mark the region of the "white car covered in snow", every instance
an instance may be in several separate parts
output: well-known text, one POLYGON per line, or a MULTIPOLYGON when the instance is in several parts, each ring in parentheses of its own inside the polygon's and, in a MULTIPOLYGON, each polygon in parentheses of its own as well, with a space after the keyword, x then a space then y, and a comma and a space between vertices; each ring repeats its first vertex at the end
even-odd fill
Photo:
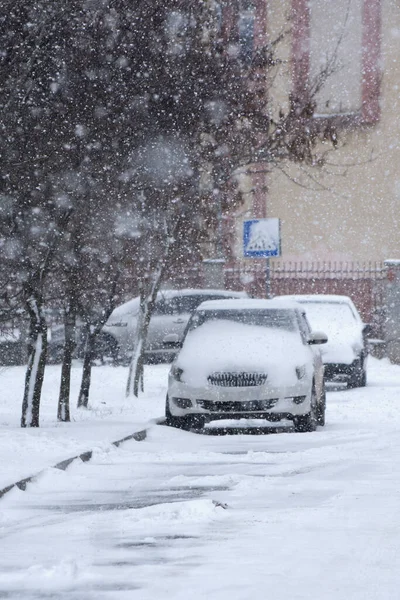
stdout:
POLYGON ((316 295, 303 295, 281 296, 284 298, 296 301, 305 309, 308 320, 312 328, 321 329, 326 332, 329 341, 322 350, 323 359, 325 366, 325 381, 347 383, 347 387, 362 387, 366 385, 367 379, 367 349, 366 336, 369 326, 364 323, 351 298, 343 295, 316 295))
POLYGON ((313 431, 317 424, 325 425, 325 396, 323 366, 319 345, 328 341, 323 332, 312 332, 301 306, 290 301, 246 299, 242 300, 221 300, 204 302, 194 312, 188 324, 181 350, 171 366, 166 403, 166 417, 169 424, 180 427, 201 427, 207 422, 223 419, 264 419, 275 422, 290 419, 297 431, 313 431))

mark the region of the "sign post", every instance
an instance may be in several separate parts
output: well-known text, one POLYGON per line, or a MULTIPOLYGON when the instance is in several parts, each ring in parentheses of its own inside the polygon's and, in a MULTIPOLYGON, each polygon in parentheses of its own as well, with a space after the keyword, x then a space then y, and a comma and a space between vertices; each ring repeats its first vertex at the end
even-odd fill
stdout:
POLYGON ((243 224, 243 253, 244 257, 257 258, 266 258, 266 297, 270 299, 271 295, 270 268, 270 257, 277 257, 281 255, 281 246, 280 219, 276 218, 267 218, 263 219, 244 220, 243 224))

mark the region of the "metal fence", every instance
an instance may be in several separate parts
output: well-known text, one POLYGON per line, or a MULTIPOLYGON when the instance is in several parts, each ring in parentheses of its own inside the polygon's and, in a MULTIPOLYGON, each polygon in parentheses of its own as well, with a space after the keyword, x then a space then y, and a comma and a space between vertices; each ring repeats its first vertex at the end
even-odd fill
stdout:
MULTIPOLYGON (((170 269, 167 279, 164 284, 171 288, 193 288, 216 287, 237 290, 245 290, 253 297, 266 298, 268 289, 270 296, 300 294, 339 294, 351 297, 365 322, 373 326, 373 337, 382 338, 384 315, 384 293, 388 272, 382 262, 305 262, 271 261, 267 271, 265 259, 252 259, 233 266, 224 266, 219 282, 210 282, 204 265, 170 269)), ((133 290, 133 282, 126 281, 131 295, 133 290)))
POLYGON ((387 274, 383 264, 378 262, 295 262, 271 261, 268 272, 265 261, 258 260, 251 263, 225 269, 225 287, 233 289, 246 289, 252 296, 265 297, 268 289, 271 296, 299 294, 338 294, 350 296, 357 307, 364 321, 369 323, 373 326, 374 336, 378 337, 382 336, 384 287, 387 274))

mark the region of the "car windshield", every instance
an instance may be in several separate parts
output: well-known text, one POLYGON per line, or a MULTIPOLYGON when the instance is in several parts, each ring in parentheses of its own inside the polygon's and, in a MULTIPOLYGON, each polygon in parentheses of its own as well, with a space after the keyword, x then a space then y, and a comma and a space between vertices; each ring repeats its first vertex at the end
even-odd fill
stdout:
POLYGON ((344 303, 332 303, 311 302, 302 302, 311 326, 315 330, 324 330, 341 327, 352 326, 356 325, 356 318, 350 306, 344 303))
POLYGON ((157 301, 154 310, 154 315, 172 315, 186 313, 192 313, 203 301, 214 300, 225 298, 225 296, 215 295, 198 294, 196 295, 191 295, 177 296, 169 298, 165 297, 157 301))
POLYGON ((282 309, 254 309, 252 310, 201 310, 196 312, 193 316, 188 327, 188 331, 192 330, 202 325, 207 322, 214 321, 229 321, 246 325, 259 326, 269 328, 280 329, 292 332, 298 330, 294 312, 282 309))

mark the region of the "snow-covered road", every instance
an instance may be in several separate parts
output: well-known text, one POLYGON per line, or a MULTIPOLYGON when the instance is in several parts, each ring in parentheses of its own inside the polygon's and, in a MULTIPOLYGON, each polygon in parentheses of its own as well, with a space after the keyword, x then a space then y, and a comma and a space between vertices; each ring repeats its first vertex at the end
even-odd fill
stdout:
POLYGON ((128 442, 120 447, 100 446, 89 463, 74 463, 64 472, 49 468, 25 493, 15 488, 0 501, 0 597, 29 600, 34 598, 176 600, 208 598, 215 600, 278 600, 311 599, 391 600, 400 597, 400 388, 400 368, 376 360, 371 362, 368 388, 328 392, 327 427, 310 434, 283 433, 262 435, 201 435, 153 425, 145 442, 128 442))

